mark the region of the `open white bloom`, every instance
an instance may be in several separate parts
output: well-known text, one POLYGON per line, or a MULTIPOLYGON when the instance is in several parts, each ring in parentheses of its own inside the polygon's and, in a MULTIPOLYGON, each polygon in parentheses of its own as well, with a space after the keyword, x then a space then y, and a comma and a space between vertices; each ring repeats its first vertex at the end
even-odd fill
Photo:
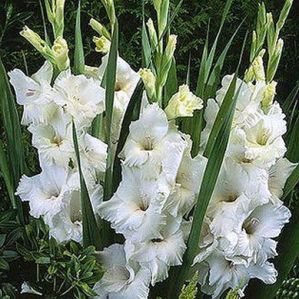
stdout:
POLYGON ((23 176, 17 189, 17 195, 19 195, 22 201, 29 201, 30 213, 33 217, 38 218, 47 214, 53 215, 62 210, 64 201, 68 201, 74 190, 78 190, 79 186, 79 181, 77 173, 68 172, 65 168, 59 167, 55 165, 44 167, 41 173, 32 177, 23 176))
POLYGON ((45 62, 41 69, 30 78, 24 74, 20 69, 16 69, 8 73, 10 78, 10 82, 13 86, 16 93, 17 103, 23 106, 24 109, 22 119, 22 125, 28 125, 32 123, 48 123, 51 118, 56 111, 57 107, 52 100, 56 95, 51 86, 51 81, 53 73, 53 68, 50 62, 45 62))
POLYGON ((184 215, 191 210, 195 203, 197 194, 198 194, 207 161, 207 159, 200 155, 194 158, 191 157, 190 148, 188 147, 185 151, 178 170, 175 181, 175 186, 167 200, 166 207, 167 211, 173 216, 176 217, 179 215, 184 215))
MULTIPOLYGON (((125 60, 118 56, 117 61, 115 92, 111 132, 112 134, 112 142, 115 143, 117 142, 119 137, 121 126, 126 109, 130 99, 132 96, 135 89, 140 78, 137 72, 135 72, 125 60)), ((98 78, 102 81, 104 77, 105 72, 108 62, 108 55, 105 55, 102 59, 102 63, 98 70, 98 78)))
POLYGON ((243 202, 243 200, 238 198, 248 198, 244 200, 250 203, 249 207, 254 208, 258 205, 266 203, 269 201, 271 195, 268 189, 268 172, 262 169, 243 166, 237 163, 233 160, 229 158, 226 158, 221 169, 217 182, 207 213, 208 217, 215 217, 217 213, 218 215, 223 214, 228 216, 227 212, 231 211, 238 208, 240 201, 243 202))
POLYGON ((157 104, 153 104, 147 106, 143 111, 140 117, 137 121, 131 123, 130 128, 130 133, 120 157, 124 158, 124 164, 130 167, 136 166, 144 168, 144 175, 148 176, 157 177, 162 171, 167 176, 174 180, 176 175, 176 172, 180 164, 182 156, 187 144, 182 135, 178 133, 176 128, 172 126, 169 126, 166 116, 163 110, 159 108, 157 104))
POLYGON ((81 136, 82 144, 82 153, 81 155, 82 163, 86 169, 90 168, 91 169, 95 169, 100 172, 104 173, 106 168, 107 148, 107 144, 106 144, 100 140, 94 137, 89 134, 86 133, 81 136))
POLYGON ((202 285, 202 290, 207 294, 212 295, 212 298, 220 298, 221 294, 226 290, 230 288, 232 289, 241 288, 248 283, 250 277, 249 276, 248 270, 245 265, 245 261, 239 260, 235 260, 226 258, 223 252, 219 250, 215 250, 206 260, 199 268, 202 275, 200 278, 200 282, 202 285))
POLYGON ((122 166, 122 175, 123 179, 113 197, 108 201, 102 203, 99 208, 100 216, 106 220, 111 222, 111 226, 119 233, 123 234, 128 239, 136 241, 143 241, 161 237, 160 229, 165 223, 165 217, 162 212, 165 201, 169 193, 167 186, 160 181, 154 180, 145 180, 142 175, 141 171, 137 169, 132 169, 126 166, 122 166))
POLYGON ((141 266, 149 269, 152 275, 151 282, 153 286, 157 282, 165 280, 168 276, 168 271, 170 266, 181 265, 183 255, 186 249, 183 232, 180 226, 181 222, 180 217, 174 218, 168 215, 166 226, 162 227, 160 237, 151 239, 143 243, 134 243, 127 241, 125 249, 129 254, 129 258, 139 263, 141 266))
POLYGON ((272 238, 276 238, 279 234, 282 228, 289 220, 291 214, 288 208, 282 205, 274 205, 271 203, 262 205, 251 211, 240 212, 240 222, 236 225, 235 230, 239 240, 236 252, 239 255, 252 257, 253 262, 256 263, 258 260, 264 262, 269 258, 273 258, 276 254, 276 242, 270 239, 272 238))
POLYGON ((174 119, 178 117, 192 117, 193 115, 194 110, 198 110, 203 108, 203 100, 193 94, 190 90, 188 85, 183 85, 179 87, 179 91, 174 95, 172 97, 169 102, 167 108, 166 106, 165 112, 167 115, 168 119, 174 119))
MULTIPOLYGON (((247 123, 248 118, 250 118, 257 113, 261 103, 266 86, 266 84, 260 81, 254 85, 251 83, 247 83, 237 78, 235 93, 237 96, 235 113, 233 123, 235 125, 242 126, 247 123)), ((233 79, 233 75, 228 75, 223 78, 222 83, 222 88, 217 92, 216 99, 217 103, 221 106, 222 103, 231 83, 233 79)))
POLYGON ((297 165, 298 164, 292 163, 286 158, 280 158, 269 170, 269 183, 268 181, 269 189, 270 191, 272 196, 271 200, 275 203, 279 203, 280 202, 279 198, 283 195, 283 189, 287 179, 291 174, 297 165))
POLYGON ((244 139, 245 145, 245 159, 252 161, 257 165, 261 167, 265 168, 269 167, 275 163, 276 159, 280 158, 285 154, 286 150, 285 144, 282 136, 286 131, 286 122, 284 119, 285 115, 282 113, 281 109, 277 103, 272 105, 269 111, 266 115, 262 115, 258 121, 254 120, 253 125, 249 124, 243 130, 239 130, 240 137, 244 139))
POLYGON ((75 158, 74 152, 72 132, 72 126, 71 121, 69 116, 64 113, 60 110, 57 110, 56 114, 52 117, 51 123, 47 124, 43 124, 31 125, 28 129, 32 134, 32 145, 38 149, 40 159, 45 163, 49 165, 54 164, 61 166, 67 167, 70 160, 75 158))
MULTIPOLYGON (((81 205, 80 190, 76 190, 71 192, 69 197, 63 199, 63 203, 60 212, 54 215, 50 214, 45 215, 44 219, 46 224, 49 226, 49 232, 50 236, 54 237, 58 242, 66 242, 70 240, 73 240, 77 242, 82 243, 83 239, 82 220, 82 210, 81 205)), ((90 198, 91 202, 94 212, 97 212, 98 207, 101 203, 103 194, 101 185, 96 185, 89 189, 90 198)))
POLYGON ((124 248, 124 246, 119 244, 114 244, 99 253, 99 258, 106 270, 101 280, 94 285, 94 290, 98 295, 93 299, 104 299, 108 298, 115 299, 130 299, 134 298, 139 299, 144 299, 148 298, 150 278, 151 274, 149 270, 141 267, 137 264, 132 262, 128 263, 124 248))
POLYGON ((59 96, 55 97, 54 100, 57 104, 64 108, 71 115, 72 115, 77 126, 77 129, 84 127, 89 127, 92 121, 96 115, 101 114, 104 110, 105 90, 100 86, 100 82, 90 78, 89 79, 83 75, 76 76, 71 74, 70 69, 61 73, 60 74, 55 81, 54 88, 59 94, 59 96))

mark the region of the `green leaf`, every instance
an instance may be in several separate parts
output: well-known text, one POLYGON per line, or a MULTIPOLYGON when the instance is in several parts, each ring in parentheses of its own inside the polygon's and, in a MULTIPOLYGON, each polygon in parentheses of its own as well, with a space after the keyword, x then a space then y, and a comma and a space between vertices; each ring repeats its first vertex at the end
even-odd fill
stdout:
POLYGON ((102 248, 101 237, 91 203, 88 191, 86 184, 81 167, 79 148, 77 137, 76 129, 74 121, 72 123, 73 135, 73 139, 74 145, 78 166, 80 178, 80 182, 81 190, 80 194, 81 198, 82 220, 83 230, 83 241, 84 247, 89 247, 87 246, 94 245, 98 249, 102 248))
POLYGON ((142 2, 142 14, 143 18, 142 29, 142 63, 143 67, 147 68, 150 66, 151 60, 151 48, 148 35, 146 26, 145 21, 144 4, 144 0, 142 2))
POLYGON ((173 95, 178 91, 178 82, 177 73, 175 57, 174 59, 173 57, 171 67, 169 71, 167 80, 165 86, 165 93, 163 99, 163 108, 165 108, 167 106, 168 102, 173 95))
POLYGON ((124 145, 129 134, 129 128, 131 121, 137 119, 139 116, 139 111, 142 99, 142 96, 144 88, 142 81, 140 80, 137 85, 131 98, 129 102, 123 119, 119 140, 117 146, 115 157, 114 166, 113 177, 113 181, 114 191, 115 191, 120 182, 121 178, 121 162, 119 157, 118 157, 124 145))
MULTIPOLYGON (((19 117, 16 106, 14 97, 11 90, 3 63, 0 58, 0 103, 2 118, 3 126, 5 130, 5 134, 7 139, 7 157, 6 161, 3 160, 1 164, 5 169, 5 164, 8 163, 9 169, 12 173, 8 182, 7 174, 3 174, 7 177, 5 183, 9 182, 7 188, 9 189, 10 197, 12 201, 13 208, 18 209, 18 217, 20 222, 24 224, 24 217, 21 203, 16 197, 12 198, 11 190, 13 187, 14 191, 18 183, 21 176, 25 170, 25 160, 24 149, 22 141, 22 136, 20 122, 19 117)), ((1 159, 4 159, 3 153, 4 149, 2 142, 1 149, 1 159)))
POLYGON ((179 299, 195 299, 196 297, 197 291, 198 293, 197 284, 199 276, 197 271, 192 278, 190 282, 187 286, 185 284, 183 287, 181 293, 179 297, 179 299))
POLYGON ((9 266, 8 262, 4 259, 0 257, 0 270, 4 270, 8 271, 9 270, 9 266))
POLYGON ((82 39, 81 26, 81 15, 80 2, 79 0, 76 17, 75 36, 75 44, 74 63, 74 72, 76 75, 84 73, 85 67, 84 52, 82 39))
POLYGON ((112 197, 113 193, 113 161, 114 163, 113 146, 111 136, 111 131, 113 111, 114 99, 115 92, 116 76, 118 49, 118 23, 116 20, 114 27, 111 44, 106 71, 106 96, 105 100, 106 114, 106 129, 107 133, 108 153, 107 157, 105 177, 104 196, 104 200, 108 200, 112 197))

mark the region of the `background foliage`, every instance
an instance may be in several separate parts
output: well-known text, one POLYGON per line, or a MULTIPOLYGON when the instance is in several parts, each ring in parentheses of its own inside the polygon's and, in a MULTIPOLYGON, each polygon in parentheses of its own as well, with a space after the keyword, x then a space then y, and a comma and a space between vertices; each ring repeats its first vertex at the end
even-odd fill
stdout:
MULTIPOLYGON (((13 211, 9 211, 10 203, 4 188, 0 188, 0 298, 13 298, 14 288, 8 281, 19 287, 25 277, 16 277, 12 272, 17 273, 24 266, 30 272, 36 274, 36 267, 32 268, 32 263, 42 262, 39 270, 42 282, 46 285, 52 285, 54 277, 49 278, 47 263, 42 252, 52 251, 50 239, 44 243, 38 237, 36 245, 31 243, 27 232, 23 232, 14 219, 13 211), (19 263, 21 255, 25 263, 19 263), (18 238, 18 249, 14 246, 18 238)), ((172 32, 179 36, 176 54, 180 84, 185 82, 188 61, 190 57, 191 87, 195 87, 200 60, 207 30, 209 29, 209 39, 211 44, 216 35, 222 14, 222 9, 225 4, 225 0, 185 0, 178 14, 173 23, 172 32)), ((44 32, 41 7, 42 0, 0 0, 0 56, 7 70, 17 67, 31 74, 37 70, 42 63, 41 56, 18 34, 25 23, 43 36, 44 32)), ((292 10, 282 33, 282 37, 286 43, 280 66, 276 78, 278 82, 278 100, 283 103, 299 79, 299 1, 294 1, 292 10)), ((120 25, 120 55, 126 60, 137 70, 141 65, 141 35, 142 13, 141 0, 116 0, 116 7, 120 25)), ((258 0, 235 0, 219 42, 218 53, 226 45, 227 39, 244 19, 244 24, 234 41, 227 57, 223 73, 230 73, 235 70, 244 36, 248 29, 250 33, 255 25, 258 0)), ((94 51, 94 46, 92 39, 94 33, 88 24, 92 16, 106 25, 108 22, 105 11, 99 0, 82 0, 81 4, 83 41, 87 64, 95 66, 100 64, 101 56, 94 51)), ((72 56, 74 49, 74 34, 77 0, 66 0, 66 21, 65 36, 69 44, 72 56)), ((299 290, 299 274, 297 265, 292 272, 290 280, 285 282, 277 298, 297 298, 299 290)), ((76 249, 70 246, 65 253, 59 246, 56 253, 51 256, 59 268, 63 264, 74 264, 78 268, 86 266, 76 259, 76 249)), ((33 174, 39 171, 35 152, 30 145, 30 136, 24 129, 23 136, 26 153, 26 161, 29 174, 33 174)), ((265 0, 267 10, 277 17, 284 2, 280 0, 265 0)), ((74 287, 74 291, 81 288, 88 293, 91 282, 87 280, 87 284, 74 287)), ((149 17, 154 12, 149 4, 150 0, 145 0, 146 6, 146 13, 149 17)), ((93 263, 93 251, 87 252, 87 259, 93 263)), ((0 123, 0 139, 4 139, 3 123, 0 123)), ((37 227, 26 227, 37 234, 41 230, 37 227)), ((95 264, 91 270, 100 275, 100 271, 95 264)), ((172 6, 176 5, 179 0, 172 0, 172 6)), ((47 231, 42 231, 46 240, 47 231)), ((251 47, 248 40, 247 50, 251 47)), ((240 70, 245 71, 245 65, 240 70)), ((62 278, 57 276, 57 280, 62 278)))

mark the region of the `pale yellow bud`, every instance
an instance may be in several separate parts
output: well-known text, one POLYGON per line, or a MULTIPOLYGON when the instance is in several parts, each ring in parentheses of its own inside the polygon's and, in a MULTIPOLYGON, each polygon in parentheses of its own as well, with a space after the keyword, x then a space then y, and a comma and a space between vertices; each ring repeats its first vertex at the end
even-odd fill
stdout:
POLYGON ((150 18, 147 23, 147 25, 148 29, 151 42, 152 42, 152 46, 155 47, 157 46, 158 42, 157 33, 154 26, 153 20, 150 18))
POLYGON ((54 55, 55 61, 57 66, 60 71, 66 70, 69 66, 69 60, 68 53, 69 51, 68 46, 66 40, 61 37, 58 37, 54 42, 53 46, 52 47, 53 57, 54 55))
POLYGON ((257 82, 258 81, 265 81, 265 72, 263 64, 263 60, 261 56, 257 56, 253 62, 252 65, 254 76, 257 82))
POLYGON ((276 55, 280 55, 282 51, 284 45, 284 41, 280 38, 277 43, 276 45, 275 52, 276 50, 276 55))
POLYGON ((43 53, 46 51, 47 45, 45 41, 36 33, 26 26, 24 26, 22 31, 20 33, 21 37, 22 36, 36 48, 39 52, 43 53))
POLYGON ((95 37, 93 38, 93 42, 94 42, 96 46, 95 50, 98 52, 105 54, 109 52, 111 44, 111 43, 105 36, 99 37, 101 38, 95 37))
POLYGON ((190 90, 188 86, 189 85, 183 85, 179 87, 179 90, 170 100, 167 107, 166 107, 165 111, 169 120, 174 119, 178 117, 192 117, 195 110, 198 110, 203 108, 203 103, 202 99, 193 94, 190 90))
POLYGON ((139 72, 139 74, 142 79, 149 98, 151 99, 154 97, 155 93, 155 88, 156 80, 155 76, 150 69, 141 69, 139 72))
POLYGON ((273 81, 269 84, 268 84, 263 94, 262 105, 263 108, 266 108, 270 106, 273 102, 274 98, 276 94, 276 90, 277 82, 273 81))
POLYGON ((99 22, 92 18, 89 23, 89 24, 92 28, 94 30, 101 35, 105 36, 108 39, 110 39, 110 35, 107 29, 99 22))
POLYGON ((177 40, 177 36, 175 35, 170 35, 168 41, 165 51, 165 57, 170 60, 173 57, 175 49, 176 49, 177 40))

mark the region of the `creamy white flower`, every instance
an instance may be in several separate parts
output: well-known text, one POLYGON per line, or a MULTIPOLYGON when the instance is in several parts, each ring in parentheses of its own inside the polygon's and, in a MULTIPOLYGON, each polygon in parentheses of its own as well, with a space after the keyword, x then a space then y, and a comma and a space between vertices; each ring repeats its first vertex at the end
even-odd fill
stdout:
MULTIPOLYGON (((82 218, 82 210, 81 205, 80 190, 72 191, 68 197, 63 199, 62 207, 60 212, 54 215, 50 214, 46 214, 44 217, 45 222, 49 227, 49 232, 50 236, 54 237, 59 243, 70 241, 68 240, 73 240, 77 242, 82 243, 83 239, 82 218)), ((95 185, 92 189, 88 190, 89 192, 91 202, 94 212, 97 212, 98 207, 101 203, 103 194, 101 185, 95 185)))
POLYGON ((271 258, 276 255, 275 246, 276 248, 276 242, 268 239, 275 238, 279 235, 282 228, 289 220, 291 214, 288 208, 282 205, 274 205, 270 203, 262 205, 251 211, 245 211, 239 215, 243 214, 243 218, 235 228, 239 239, 238 244, 238 248, 235 254, 252 257, 254 264, 259 260, 264 263, 268 258, 271 258))
POLYGON ((292 163, 286 158, 280 158, 269 170, 269 182, 268 182, 270 193, 271 191, 272 196, 271 198, 274 203, 278 203, 280 202, 279 198, 283 195, 283 189, 286 182, 286 181, 293 171, 297 165, 296 163, 292 163))
POLYGON ((168 271, 170 266, 181 265, 183 255, 186 249, 183 232, 180 228, 180 219, 168 216, 166 225, 161 230, 161 237, 150 239, 143 243, 132 243, 128 240, 125 247, 126 251, 130 252, 129 257, 131 259, 138 262, 141 266, 149 269, 152 275, 151 282, 153 286, 157 282, 165 280, 168 276, 168 271))
POLYGON ((72 132, 72 126, 71 121, 69 116, 65 114, 60 110, 58 110, 52 118, 51 123, 45 124, 30 125, 28 129, 32 134, 32 145, 38 149, 40 159, 45 163, 49 165, 54 164, 61 166, 67 167, 70 160, 75 158, 74 152, 72 132))
POLYGON ((200 155, 194 158, 191 157, 190 148, 187 148, 185 151, 178 170, 175 181, 175 187, 170 195, 167 200, 166 207, 167 211, 173 216, 176 217, 179 215, 184 215, 189 212, 195 203, 197 194, 198 194, 207 161, 207 159, 200 155))
POLYGON ((102 203, 99 208, 99 212, 101 217, 111 222, 111 226, 115 229, 117 233, 121 233, 128 239, 136 241, 142 241, 161 237, 160 230, 161 225, 165 225, 165 217, 162 212, 165 201, 169 193, 167 186, 156 180, 147 180, 143 179, 142 174, 138 169, 132 169, 126 166, 122 166, 122 181, 113 197, 108 201, 102 203))
POLYGON ((183 85, 179 87, 179 91, 174 95, 172 97, 169 101, 168 105, 165 110, 165 112, 167 115, 168 119, 173 119, 179 117, 192 117, 193 115, 194 110, 198 110, 203 108, 203 100, 193 94, 190 90, 188 85, 183 85))
POLYGON ((89 134, 86 133, 81 136, 82 144, 81 142, 82 152, 81 157, 83 166, 87 169, 88 168, 94 168, 100 172, 105 172, 106 168, 107 149, 107 145, 105 143, 89 134))
MULTIPOLYGON (((112 142, 116 143, 118 140, 125 111, 140 78, 137 72, 135 72, 125 60, 118 56, 117 61, 116 77, 115 92, 114 103, 111 132, 112 134, 112 142)), ((108 54, 102 58, 102 63, 98 70, 98 76, 100 80, 103 80, 104 75, 108 62, 108 54)))
POLYGON ((53 69, 51 64, 49 62, 45 62, 41 69, 30 78, 25 75, 20 69, 16 69, 8 73, 10 78, 10 82, 13 86, 16 93, 17 103, 23 106, 24 109, 22 119, 22 124, 27 125, 34 123, 48 123, 54 113, 56 112, 57 106, 52 100, 56 95, 51 86, 51 81, 53 73, 53 69))
POLYGON ((141 267, 134 263, 128 263, 124 249, 124 246, 119 244, 114 244, 99 253, 99 258, 106 270, 101 280, 94 285, 94 290, 98 295, 93 299, 104 299, 108 298, 115 299, 130 299, 134 298, 139 299, 144 299, 148 298, 150 278, 151 274, 149 270, 141 267))
POLYGON ((282 157, 286 151, 286 148, 282 136, 286 131, 286 122, 284 119, 285 115, 282 113, 281 109, 277 103, 272 105, 267 115, 262 115, 260 119, 252 125, 248 124, 244 129, 245 130, 239 132, 243 137, 245 141, 245 157, 246 159, 254 161, 255 164, 260 166, 266 168, 274 164, 277 159, 282 157))
POLYGON ((47 214, 55 214, 62 210, 64 201, 68 200, 74 190, 78 190, 79 184, 78 175, 75 173, 69 172, 64 168, 54 165, 50 166, 44 167, 41 173, 32 177, 23 176, 20 181, 16 194, 19 195, 22 201, 29 201, 30 213, 33 217, 38 218, 47 214))
POLYGON ((226 158, 222 166, 215 189, 213 193, 207 214, 210 217, 215 217, 217 213, 220 218, 224 215, 234 218, 234 216, 228 211, 238 210, 240 204, 241 202, 241 206, 248 202, 248 208, 252 209, 261 204, 267 203, 269 200, 271 195, 268 189, 268 174, 265 170, 257 168, 243 166, 237 163, 233 160, 229 158, 226 158))
POLYGON ((54 100, 57 104, 65 108, 67 112, 73 116, 78 129, 82 127, 89 127, 92 121, 96 115, 100 114, 104 111, 105 91, 101 86, 100 82, 90 78, 89 79, 83 75, 76 76, 71 74, 70 69, 61 73, 60 74, 55 81, 54 88, 59 94, 59 96, 55 97, 54 100))
POLYGON ((169 176, 169 180, 174 180, 176 176, 176 172, 180 164, 182 156, 187 144, 182 135, 178 133, 176 128, 168 123, 166 116, 163 110, 159 108, 157 104, 153 104, 147 106, 143 111, 139 119, 130 125, 130 133, 121 154, 125 164, 131 167, 135 166, 143 168, 145 177, 146 176, 156 177, 164 171, 165 176, 169 176))
POLYGON ((208 275, 203 275, 205 279, 202 286, 202 290, 207 294, 212 295, 212 298, 220 298, 221 294, 226 290, 230 288, 232 289, 241 288, 247 284, 249 280, 249 276, 248 271, 242 260, 236 261, 228 259, 224 256, 223 252, 216 250, 207 258, 206 263, 210 270, 208 275))
MULTIPOLYGON (((235 125, 241 126, 246 124, 248 117, 251 117, 256 114, 260 106, 260 104, 263 98, 263 94, 266 87, 265 83, 260 81, 255 84, 247 83, 237 78, 235 93, 237 96, 235 113, 233 123, 235 125)), ((216 99, 217 103, 221 106, 225 96, 233 79, 233 75, 228 75, 223 78, 222 83, 222 88, 217 92, 216 99)))

